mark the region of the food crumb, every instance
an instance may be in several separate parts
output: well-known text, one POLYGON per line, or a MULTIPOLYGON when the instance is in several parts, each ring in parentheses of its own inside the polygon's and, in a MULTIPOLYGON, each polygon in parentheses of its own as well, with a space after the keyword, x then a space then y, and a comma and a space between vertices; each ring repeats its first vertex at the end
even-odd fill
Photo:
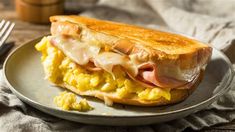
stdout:
POLYGON ((89 105, 86 99, 81 99, 80 102, 77 102, 77 99, 75 94, 70 92, 69 92, 66 91, 62 92, 57 96, 54 98, 54 103, 59 107, 64 110, 75 110, 83 112, 89 111, 93 109, 93 107, 89 105))

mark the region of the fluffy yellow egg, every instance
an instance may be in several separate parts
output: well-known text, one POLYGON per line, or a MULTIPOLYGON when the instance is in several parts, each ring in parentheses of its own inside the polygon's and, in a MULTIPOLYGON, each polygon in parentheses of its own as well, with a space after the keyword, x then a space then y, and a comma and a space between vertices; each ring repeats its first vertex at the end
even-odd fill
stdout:
POLYGON ((64 110, 73 110, 84 111, 88 111, 93 109, 94 108, 90 106, 86 100, 87 99, 83 99, 79 102, 77 102, 76 96, 75 94, 70 92, 65 91, 63 92, 62 92, 57 96, 54 98, 54 103, 58 106, 64 110))

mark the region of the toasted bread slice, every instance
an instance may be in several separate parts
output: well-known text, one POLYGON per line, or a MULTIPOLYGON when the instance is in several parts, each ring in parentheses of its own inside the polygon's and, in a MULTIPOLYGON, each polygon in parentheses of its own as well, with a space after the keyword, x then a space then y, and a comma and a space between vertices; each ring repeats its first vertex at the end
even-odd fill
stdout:
POLYGON ((158 64, 175 65, 179 66, 182 69, 191 69, 206 64, 210 58, 212 50, 212 48, 198 41, 179 35, 145 28, 136 26, 119 23, 107 21, 100 20, 78 16, 54 16, 49 18, 52 23, 51 31, 52 35, 59 34, 70 35, 86 39, 91 37, 102 43, 115 47, 116 44, 121 43, 122 46, 124 46, 124 50, 132 46, 132 51, 126 51, 130 53, 137 51, 138 55, 137 56, 139 60, 144 61, 152 61, 158 64))

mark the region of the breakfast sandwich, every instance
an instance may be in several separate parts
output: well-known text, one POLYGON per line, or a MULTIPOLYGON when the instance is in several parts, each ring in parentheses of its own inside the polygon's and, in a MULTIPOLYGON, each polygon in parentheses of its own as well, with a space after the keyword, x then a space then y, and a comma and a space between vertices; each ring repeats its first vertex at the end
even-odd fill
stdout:
POLYGON ((204 70, 212 54, 212 48, 200 42, 180 35, 154 30, 136 26, 108 21, 99 20, 80 16, 54 16, 50 17, 51 24, 51 35, 45 37, 34 47, 42 53, 41 61, 45 72, 45 78, 57 86, 68 89, 77 94, 83 96, 92 96, 104 100, 105 104, 110 105, 114 103, 142 106, 157 106, 171 104, 179 102, 187 98, 196 88, 202 79, 204 70))

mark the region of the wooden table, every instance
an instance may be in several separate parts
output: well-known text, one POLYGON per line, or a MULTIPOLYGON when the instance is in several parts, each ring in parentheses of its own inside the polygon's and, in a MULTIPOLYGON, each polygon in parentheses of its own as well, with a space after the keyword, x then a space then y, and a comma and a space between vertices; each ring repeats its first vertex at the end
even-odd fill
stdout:
MULTIPOLYGON (((12 0, 1 0, 0 3, 0 20, 3 19, 9 20, 15 22, 16 24, 16 25, 11 35, 8 40, 9 41, 13 41, 16 43, 16 47, 19 45, 23 44, 26 42, 43 35, 49 34, 50 30, 50 25, 43 25, 33 24, 25 22, 22 21, 17 18, 17 15, 14 8, 14 1, 12 0)), ((235 121, 230 123, 218 125, 208 128, 203 129, 202 131, 210 132, 221 131, 235 131, 235 121)), ((187 129, 186 131, 192 131, 191 129, 187 129)))

